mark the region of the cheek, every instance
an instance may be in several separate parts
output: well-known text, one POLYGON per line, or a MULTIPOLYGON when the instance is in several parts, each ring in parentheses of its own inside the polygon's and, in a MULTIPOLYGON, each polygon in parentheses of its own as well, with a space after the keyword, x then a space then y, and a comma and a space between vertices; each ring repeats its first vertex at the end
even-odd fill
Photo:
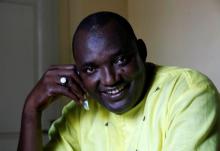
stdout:
POLYGON ((85 88, 88 92, 92 92, 96 90, 97 82, 97 78, 95 77, 91 77, 85 76, 83 77, 82 78, 83 84, 85 88))
POLYGON ((122 68, 121 67, 120 73, 124 78, 128 80, 132 80, 140 75, 142 75, 140 74, 144 71, 142 70, 143 68, 143 64, 139 61, 137 60, 130 63, 130 64, 122 68))

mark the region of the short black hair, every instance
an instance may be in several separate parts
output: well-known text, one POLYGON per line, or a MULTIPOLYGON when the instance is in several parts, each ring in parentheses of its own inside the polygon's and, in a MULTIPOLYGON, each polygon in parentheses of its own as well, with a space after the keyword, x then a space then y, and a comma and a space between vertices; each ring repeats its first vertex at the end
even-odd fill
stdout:
POLYGON ((74 52, 74 44, 76 36, 78 32, 78 31, 83 30, 91 31, 95 26, 97 29, 104 26, 110 22, 113 21, 118 25, 125 29, 128 34, 131 38, 137 39, 133 30, 130 24, 125 18, 120 15, 113 12, 105 11, 101 11, 103 12, 97 12, 90 15, 83 19, 80 23, 76 29, 76 30, 73 36, 72 43, 72 49, 74 52))

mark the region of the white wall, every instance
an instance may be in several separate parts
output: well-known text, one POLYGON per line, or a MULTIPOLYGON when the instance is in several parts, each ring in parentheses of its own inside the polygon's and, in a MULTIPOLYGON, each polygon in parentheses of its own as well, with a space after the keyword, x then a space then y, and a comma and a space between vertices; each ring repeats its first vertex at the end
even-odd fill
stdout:
MULTIPOLYGON (((22 108, 26 97, 36 82, 40 77, 45 69, 51 64, 58 64, 58 36, 57 1, 51 0, 43 1, 45 0, 1 0, 0 3, 0 46, 0 84, 1 82, 0 92, 0 150, 5 151, 12 151, 16 150, 20 126, 22 108)), ((43 120, 43 128, 45 129, 49 128, 50 120, 54 119, 57 115, 58 106, 51 106, 51 108, 45 112, 43 120)))
POLYGON ((168 65, 174 65, 194 68, 208 75, 220 91, 220 58, 219 60, 220 52, 220 0, 188 0, 180 1, 166 0, 168 1, 160 0, 135 0, 137 1, 128 0, 128 17, 139 37, 144 39, 148 47, 148 60, 156 63, 168 65))

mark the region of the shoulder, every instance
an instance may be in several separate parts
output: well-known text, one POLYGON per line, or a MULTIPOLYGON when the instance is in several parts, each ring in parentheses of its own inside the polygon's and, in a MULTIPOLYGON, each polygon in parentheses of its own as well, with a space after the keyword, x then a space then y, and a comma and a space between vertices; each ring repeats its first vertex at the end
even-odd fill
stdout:
POLYGON ((95 101, 89 97, 90 98, 86 98, 88 99, 89 109, 90 110, 86 110, 82 107, 84 106, 78 105, 72 100, 67 104, 63 107, 62 114, 62 116, 67 118, 70 119, 74 118, 79 119, 84 118, 89 115, 92 116, 92 114, 96 114, 97 111, 98 113, 99 108, 100 108, 96 101, 95 101))
POLYGON ((208 77, 200 72, 193 69, 187 68, 183 68, 171 66, 162 66, 156 65, 155 73, 155 77, 153 83, 152 89, 152 93, 159 88, 161 90, 157 94, 165 99, 162 99, 169 104, 166 105, 173 106, 175 110, 175 108, 180 106, 184 107, 185 106, 189 106, 189 104, 197 102, 201 104, 213 104, 210 106, 215 107, 213 106, 218 106, 219 102, 219 94, 216 87, 208 77))
POLYGON ((155 77, 155 81, 159 81, 164 82, 164 83, 173 81, 177 82, 176 85, 179 81, 179 84, 184 84, 188 86, 188 87, 199 86, 207 86, 211 87, 215 89, 215 87, 211 80, 205 75, 202 73, 194 69, 186 68, 182 68, 175 66, 164 66, 156 65, 155 77))

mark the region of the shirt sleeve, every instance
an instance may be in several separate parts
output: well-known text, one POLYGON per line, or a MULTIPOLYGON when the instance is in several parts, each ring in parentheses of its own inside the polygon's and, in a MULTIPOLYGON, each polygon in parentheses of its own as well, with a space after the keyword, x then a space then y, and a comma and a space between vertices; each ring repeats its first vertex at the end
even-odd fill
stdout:
POLYGON ((78 137, 79 121, 79 114, 77 111, 77 109, 74 110, 74 105, 75 104, 71 103, 64 107, 62 114, 62 116, 53 123, 49 130, 49 142, 45 145, 44 150, 47 151, 78 151, 80 150, 78 137))
POLYGON ((173 100, 171 102, 168 115, 169 120, 168 125, 168 129, 166 132, 165 139, 163 144, 162 151, 218 151, 219 139, 219 104, 220 100, 219 98, 219 94, 216 89, 211 82, 207 79, 203 77, 203 78, 199 80, 195 78, 196 79, 192 79, 189 83, 189 88, 173 100))

